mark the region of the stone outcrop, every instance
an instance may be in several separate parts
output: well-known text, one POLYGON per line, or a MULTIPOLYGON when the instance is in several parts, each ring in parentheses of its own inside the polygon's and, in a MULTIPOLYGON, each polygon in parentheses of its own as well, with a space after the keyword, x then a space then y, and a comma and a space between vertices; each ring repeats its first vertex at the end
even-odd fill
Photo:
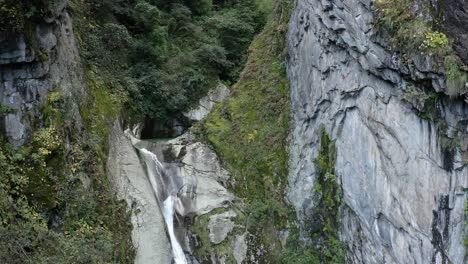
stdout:
POLYGON ((243 235, 236 236, 236 238, 233 243, 233 251, 234 257, 236 261, 238 264, 243 263, 243 262, 247 255, 247 249, 248 247, 246 243, 245 238, 246 234, 241 234, 243 235))
POLYGON ((314 206, 312 197, 314 182, 317 176, 314 161, 320 148, 320 127, 324 126, 327 132, 335 142, 337 153, 335 172, 343 191, 340 236, 348 247, 347 263, 463 263, 465 251, 463 244, 464 214, 466 194, 463 190, 468 187, 468 170, 462 155, 465 147, 453 149, 447 153, 441 145, 441 138, 448 136, 466 143, 468 107, 462 100, 442 100, 436 107, 439 119, 448 125, 445 131, 437 128, 436 124, 419 117, 417 104, 407 97, 410 87, 425 85, 424 89, 445 92, 444 76, 429 57, 419 56, 413 58, 414 63, 410 66, 385 49, 384 40, 379 38, 373 28, 373 14, 370 1, 362 0, 336 1, 321 1, 305 0, 297 1, 290 20, 287 43, 289 55, 288 68, 292 105, 293 130, 291 135, 289 188, 288 197, 296 209, 302 230, 302 237, 307 241, 307 233, 304 222, 311 218, 314 206))
POLYGON ((29 140, 32 130, 32 124, 41 121, 41 108, 46 104, 48 93, 52 90, 59 91, 63 97, 72 100, 67 100, 68 118, 74 122, 78 130, 81 126, 81 119, 78 109, 78 98, 84 98, 86 89, 83 83, 83 70, 81 66, 79 54, 72 27, 71 19, 67 13, 57 11, 57 15, 42 22, 34 24, 30 34, 0 34, 0 103, 3 108, 8 108, 7 113, 0 113, 0 129, 10 143, 17 146, 22 145, 29 140))
POLYGON ((207 213, 214 209, 227 206, 234 196, 223 186, 229 178, 229 173, 222 167, 219 159, 213 150, 206 145, 196 140, 192 133, 188 132, 172 140, 156 142, 141 141, 136 144, 136 148, 144 147, 157 155, 159 159, 164 166, 167 174, 180 185, 179 195, 183 197, 184 203, 183 212, 179 212, 184 216, 190 214, 194 214, 199 215, 207 213))
POLYGON ((218 244, 224 241, 228 235, 235 227, 235 223, 230 219, 238 215, 233 211, 229 211, 211 216, 208 224, 208 228, 210 232, 209 236, 211 243, 218 244))
POLYGON ((184 116, 192 122, 200 121, 206 117, 211 111, 216 103, 223 101, 229 94, 229 89, 224 84, 220 83, 215 88, 209 91, 207 95, 202 98, 199 102, 198 105, 189 111, 184 113, 184 116))

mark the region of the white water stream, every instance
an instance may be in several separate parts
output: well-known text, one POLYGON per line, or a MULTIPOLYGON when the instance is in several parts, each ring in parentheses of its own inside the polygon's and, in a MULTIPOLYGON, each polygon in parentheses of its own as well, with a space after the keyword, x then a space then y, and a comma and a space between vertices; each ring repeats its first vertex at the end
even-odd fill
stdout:
POLYGON ((177 194, 179 189, 174 178, 170 175, 166 175, 166 171, 163 165, 155 154, 144 148, 139 149, 143 156, 147 167, 148 175, 150 182, 156 197, 165 221, 171 244, 173 257, 176 264, 188 264, 181 246, 175 235, 174 228, 174 216, 175 212, 183 212, 183 205, 177 194))

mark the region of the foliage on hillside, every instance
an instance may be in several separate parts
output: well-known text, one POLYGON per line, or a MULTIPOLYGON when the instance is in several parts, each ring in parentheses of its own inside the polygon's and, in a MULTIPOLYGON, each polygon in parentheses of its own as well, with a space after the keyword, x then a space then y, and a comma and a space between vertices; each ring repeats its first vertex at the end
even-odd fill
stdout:
POLYGON ((128 98, 126 109, 131 110, 132 114, 154 118, 160 122, 166 122, 190 107, 221 79, 226 82, 234 82, 238 77, 239 70, 245 61, 247 48, 252 38, 263 26, 265 18, 265 1, 256 0, 238 1, 233 0, 165 1, 144 0, 136 1, 93 1, 85 2, 76 0, 71 2, 71 12, 75 19, 75 29, 80 35, 82 52, 88 67, 98 72, 100 76, 107 76, 105 80, 112 89, 111 92, 125 93, 128 98))
POLYGON ((322 134, 322 146, 317 162, 319 174, 314 191, 318 206, 314 218, 321 228, 317 230, 308 230, 310 243, 305 244, 299 238, 296 215, 285 200, 288 171, 288 144, 287 139, 289 131, 289 87, 285 67, 285 37, 292 1, 280 0, 277 5, 265 28, 252 42, 248 61, 237 84, 233 87, 230 98, 218 105, 198 129, 214 147, 217 153, 222 157, 233 177, 231 189, 246 203, 245 216, 238 217, 246 223, 248 231, 256 236, 256 241, 250 241, 249 252, 255 255, 255 251, 261 252, 260 260, 271 263, 343 263, 345 254, 344 247, 338 238, 339 218, 339 208, 341 204, 340 191, 334 175, 334 164, 336 152, 334 145, 324 130, 322 134), (290 234, 286 245, 282 248, 277 231, 288 229, 290 234))
POLYGON ((416 0, 375 0, 373 7, 377 12, 377 26, 386 30, 389 34, 389 43, 391 48, 406 55, 409 54, 408 58, 412 55, 418 53, 432 56, 444 69, 445 73, 447 90, 446 93, 451 97, 457 97, 468 93, 468 89, 465 85, 468 78, 467 68, 454 52, 451 45, 451 40, 441 31, 439 18, 442 14, 438 14, 436 8, 431 8, 431 4, 418 4, 416 0))
MULTIPOLYGON (((34 132, 31 144, 16 149, 1 139, 0 143, 0 165, 2 172, 0 179, 0 263, 131 263, 133 258, 133 250, 130 239, 129 217, 124 204, 116 202, 104 172, 102 144, 92 140, 94 132, 88 134, 72 133, 74 121, 66 118, 68 108, 66 101, 62 99, 58 91, 50 92, 47 104, 43 111, 43 120, 36 120, 42 125, 34 132)), ((90 106, 90 110, 100 114, 100 106, 90 106)), ((90 125, 96 124, 95 120, 90 120, 90 125)))
MULTIPOLYGON (((229 170, 232 174, 232 189, 238 197, 242 197, 247 206, 245 221, 250 232, 255 233, 259 240, 257 246, 262 247, 268 252, 262 258, 272 261, 277 257, 281 248, 276 231, 286 227, 290 212, 284 201, 288 170, 287 136, 289 131, 289 97, 288 82, 285 69, 285 36, 292 1, 282 0, 276 2, 273 13, 264 29, 253 41, 249 49, 249 58, 237 84, 232 88, 231 97, 217 106, 200 127, 201 132, 214 147, 219 156, 223 158, 229 170)), ((252 252, 258 250, 251 245, 252 252)))

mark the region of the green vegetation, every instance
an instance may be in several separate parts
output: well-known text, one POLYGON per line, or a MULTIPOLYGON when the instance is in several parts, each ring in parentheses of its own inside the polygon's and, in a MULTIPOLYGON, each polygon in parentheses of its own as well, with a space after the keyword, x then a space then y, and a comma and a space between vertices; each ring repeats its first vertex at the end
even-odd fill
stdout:
POLYGON ((14 113, 16 110, 11 107, 10 107, 6 105, 0 104, 0 116, 5 114, 14 113))
POLYGON ((428 14, 429 12, 428 7, 422 6, 418 13, 413 12, 414 0, 378 0, 373 2, 373 7, 378 12, 377 21, 377 25, 388 30, 390 35, 390 47, 397 48, 401 51, 413 53, 422 52, 434 55, 444 55, 450 53, 451 50, 447 36, 443 33, 433 29, 432 21, 428 19, 428 15, 417 15, 421 13, 428 14))
POLYGON ((73 124, 65 118, 67 105, 58 91, 52 91, 43 110, 43 120, 37 120, 42 125, 34 131, 31 145, 15 148, 1 139, 0 144, 0 165, 2 172, 0 179, 0 262, 5 263, 131 263, 133 259, 133 250, 130 240, 129 216, 124 204, 116 202, 108 182, 105 176, 101 144, 88 139, 78 133, 69 134, 73 124), (66 149, 65 139, 69 143, 66 149))
POLYGON ((259 240, 249 246, 254 251, 262 247, 266 252, 262 259, 272 262, 276 259, 282 249, 276 231, 289 227, 288 219, 291 214, 284 200, 285 188, 287 184, 288 167, 287 138, 289 130, 289 99, 288 82, 285 69, 285 34, 292 1, 280 0, 275 3, 273 12, 262 32, 255 37, 249 49, 250 53, 245 67, 240 76, 240 80, 232 87, 232 96, 225 101, 219 104, 203 123, 197 128, 214 147, 219 156, 223 158, 229 170, 232 174, 232 189, 238 197, 242 197, 247 206, 245 213, 245 219, 249 232, 254 233, 259 240))
POLYGON ((377 21, 378 26, 387 30, 390 36, 389 41, 390 47, 406 55, 410 55, 418 53, 427 54, 431 56, 444 67, 447 87, 447 94, 451 97, 456 97, 465 94, 468 90, 465 85, 468 79, 465 67, 452 48, 449 38, 442 32, 438 31, 438 19, 431 18, 431 11, 429 6, 419 6, 418 12, 414 12, 415 0, 378 0, 374 2, 374 9, 378 12, 377 21))
POLYGON ((340 187, 334 174, 334 167, 336 156, 336 148, 323 127, 321 129, 321 146, 319 154, 315 161, 317 173, 317 178, 314 184, 314 191, 315 210, 312 217, 306 221, 307 225, 306 229, 310 231, 311 239, 310 245, 306 247, 301 247, 298 242, 298 237, 297 230, 293 230, 288 242, 288 246, 282 256, 281 263, 344 263, 345 251, 345 247, 339 239, 338 233, 339 225, 339 214, 341 202, 341 192, 340 187))
MULTIPOLYGON (((187 224, 191 227, 191 231, 197 235, 197 242, 198 246, 195 250, 195 255, 201 257, 209 257, 211 252, 214 252, 218 257, 224 256, 227 263, 235 263, 234 257, 232 253, 231 242, 229 239, 225 239, 224 241, 219 244, 212 244, 210 240, 209 235, 208 224, 211 216, 232 210, 234 210, 238 215, 230 220, 232 220, 237 223, 244 221, 244 217, 241 211, 233 207, 228 208, 219 208, 212 211, 206 214, 202 215, 196 217, 193 222, 187 224)), ((228 234, 228 238, 231 238, 244 232, 245 231, 237 226, 228 234)))
POLYGON ((66 0, 43 0, 39 1, 29 0, 0 0, 0 33, 21 33, 25 31, 27 24, 31 22, 52 14, 56 14, 63 5, 66 0))
POLYGON ((71 2, 71 11, 75 19, 75 28, 81 41, 82 54, 89 69, 93 70, 111 88, 110 92, 124 93, 129 99, 125 109, 131 110, 132 115, 151 117, 161 122, 170 122, 173 118, 193 105, 211 88, 220 80, 230 83, 237 80, 240 69, 245 61, 247 48, 252 38, 263 26, 265 19, 264 10, 259 9, 265 6, 265 1, 250 0, 244 1, 227 0, 167 1, 96 1, 84 2, 76 0, 71 2))
POLYGON ((457 56, 451 55, 445 57, 444 64, 446 79, 447 91, 448 95, 452 97, 456 97, 457 95, 462 94, 468 91, 466 85, 468 81, 468 72, 461 70, 463 64, 457 56))

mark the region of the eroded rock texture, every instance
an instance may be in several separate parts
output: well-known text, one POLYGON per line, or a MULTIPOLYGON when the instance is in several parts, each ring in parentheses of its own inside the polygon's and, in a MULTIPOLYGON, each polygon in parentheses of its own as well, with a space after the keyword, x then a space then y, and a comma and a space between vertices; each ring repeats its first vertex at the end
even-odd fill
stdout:
POLYGON ((83 72, 70 18, 66 12, 60 12, 56 17, 49 18, 47 22, 35 23, 32 27, 30 34, 10 34, 0 33, 0 103, 4 108, 8 108, 8 114, 0 114, 0 129, 11 144, 18 146, 26 143, 29 139, 32 131, 33 123, 41 122, 41 109, 47 101, 47 94, 52 90, 60 91, 63 96, 70 99, 67 106, 68 112, 71 116, 67 117, 80 127, 81 119, 78 109, 78 98, 85 98, 85 89, 83 83, 83 72))
POLYGON ((136 249, 135 264, 153 263, 156 259, 162 263, 170 263, 172 259, 169 241, 167 236, 163 217, 160 210, 155 196, 143 165, 140 160, 136 149, 133 147, 130 135, 125 135, 121 128, 119 123, 116 121, 112 128, 110 136, 110 146, 107 166, 108 176, 114 187, 118 198, 126 201, 128 206, 132 212, 132 241, 136 249))
POLYGON ((301 224, 303 240, 308 240, 304 222, 313 217, 314 205, 311 198, 316 172, 314 162, 320 147, 320 127, 323 125, 336 144, 337 152, 335 171, 343 190, 344 203, 341 209, 341 221, 340 236, 348 248, 347 263, 464 263, 463 230, 466 195, 463 189, 468 187, 468 171, 462 160, 461 150, 442 151, 441 133, 466 141, 468 108, 462 100, 444 100, 436 106, 438 115, 447 125, 447 130, 442 131, 436 128, 435 124, 419 117, 417 104, 407 97, 408 86, 422 86, 433 91, 445 91, 443 75, 429 57, 413 57, 413 64, 409 67, 385 49, 384 40, 377 37, 373 28, 373 18, 370 1, 362 0, 328 1, 305 0, 297 2, 290 20, 287 43, 289 52, 288 71, 291 92, 293 124, 288 198, 295 207, 301 224))

